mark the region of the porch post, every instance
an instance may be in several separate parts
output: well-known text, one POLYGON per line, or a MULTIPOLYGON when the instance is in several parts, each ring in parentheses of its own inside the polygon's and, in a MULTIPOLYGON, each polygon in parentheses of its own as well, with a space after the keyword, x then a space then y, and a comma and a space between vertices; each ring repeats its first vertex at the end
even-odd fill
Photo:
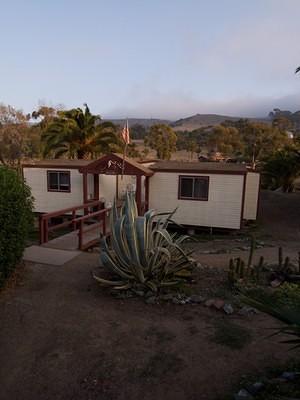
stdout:
POLYGON ((142 202, 141 193, 142 195, 141 186, 141 175, 136 175, 136 198, 138 213, 138 215, 141 215, 142 207, 142 202))
POLYGON ((149 209, 149 176, 146 176, 145 179, 145 211, 148 211, 149 209))
POLYGON ((94 181, 94 198, 95 200, 99 200, 99 174, 95 174, 93 175, 94 181))
POLYGON ((85 171, 83 174, 83 202, 84 204, 87 203, 88 199, 88 195, 87 180, 87 174, 85 171))

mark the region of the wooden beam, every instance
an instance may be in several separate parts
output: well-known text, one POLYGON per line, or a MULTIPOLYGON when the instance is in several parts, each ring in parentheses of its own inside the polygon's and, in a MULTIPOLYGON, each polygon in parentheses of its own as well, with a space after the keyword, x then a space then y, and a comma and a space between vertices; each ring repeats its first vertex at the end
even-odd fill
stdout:
POLYGON ((93 175, 94 181, 94 200, 99 200, 99 174, 95 174, 93 175))
POLYGON ((87 203, 88 199, 88 195, 87 182, 87 173, 83 173, 83 202, 84 204, 87 203))
POLYGON ((137 175, 136 178, 136 198, 138 213, 138 215, 141 215, 142 207, 142 198, 141 181, 141 175, 137 175))
POLYGON ((119 175, 116 175, 116 200, 119 200, 119 175))
POLYGON ((149 183, 150 179, 149 176, 146 176, 145 179, 145 211, 148 211, 149 209, 149 183))

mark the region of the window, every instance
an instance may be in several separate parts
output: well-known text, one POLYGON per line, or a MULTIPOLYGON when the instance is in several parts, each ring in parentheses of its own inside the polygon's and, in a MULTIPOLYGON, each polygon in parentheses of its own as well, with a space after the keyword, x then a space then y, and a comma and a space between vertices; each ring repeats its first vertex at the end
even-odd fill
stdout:
POLYGON ((179 176, 179 199, 195 200, 199 200, 208 201, 208 199, 209 177, 203 176, 179 176))
POLYGON ((70 182, 70 172, 68 171, 47 171, 47 177, 48 191, 66 192, 70 192, 71 191, 70 182))

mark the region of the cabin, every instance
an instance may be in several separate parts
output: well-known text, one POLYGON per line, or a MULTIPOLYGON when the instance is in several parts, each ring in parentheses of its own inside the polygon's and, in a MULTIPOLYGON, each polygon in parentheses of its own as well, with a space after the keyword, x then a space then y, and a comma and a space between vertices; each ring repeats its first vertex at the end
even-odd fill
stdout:
POLYGON ((117 203, 121 204, 127 190, 135 193, 139 214, 143 214, 147 209, 155 209, 161 212, 177 209, 173 219, 178 223, 190 227, 201 227, 235 229, 240 229, 244 220, 255 220, 257 216, 260 180, 259 173, 247 169, 245 165, 239 164, 215 162, 200 162, 154 161, 144 163, 113 153, 104 156, 96 160, 70 160, 56 159, 31 162, 23 165, 23 175, 32 192, 34 200, 35 213, 52 213, 62 209, 68 210, 77 206, 79 214, 84 212, 84 207, 79 206, 100 202, 104 208, 109 209, 116 198, 117 203))

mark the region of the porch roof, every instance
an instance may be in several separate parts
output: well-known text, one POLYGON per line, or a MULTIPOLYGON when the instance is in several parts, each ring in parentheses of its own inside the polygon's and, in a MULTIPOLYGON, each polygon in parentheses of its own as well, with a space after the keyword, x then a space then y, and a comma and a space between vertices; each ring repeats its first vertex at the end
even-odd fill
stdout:
POLYGON ((79 172, 84 173, 102 174, 113 175, 121 175, 122 173, 125 175, 138 175, 151 176, 155 173, 150 169, 137 162, 130 158, 125 157, 121 154, 117 153, 111 153, 91 162, 87 165, 82 166, 79 168, 79 172), (123 161, 124 163, 124 171, 123 168, 123 161))

